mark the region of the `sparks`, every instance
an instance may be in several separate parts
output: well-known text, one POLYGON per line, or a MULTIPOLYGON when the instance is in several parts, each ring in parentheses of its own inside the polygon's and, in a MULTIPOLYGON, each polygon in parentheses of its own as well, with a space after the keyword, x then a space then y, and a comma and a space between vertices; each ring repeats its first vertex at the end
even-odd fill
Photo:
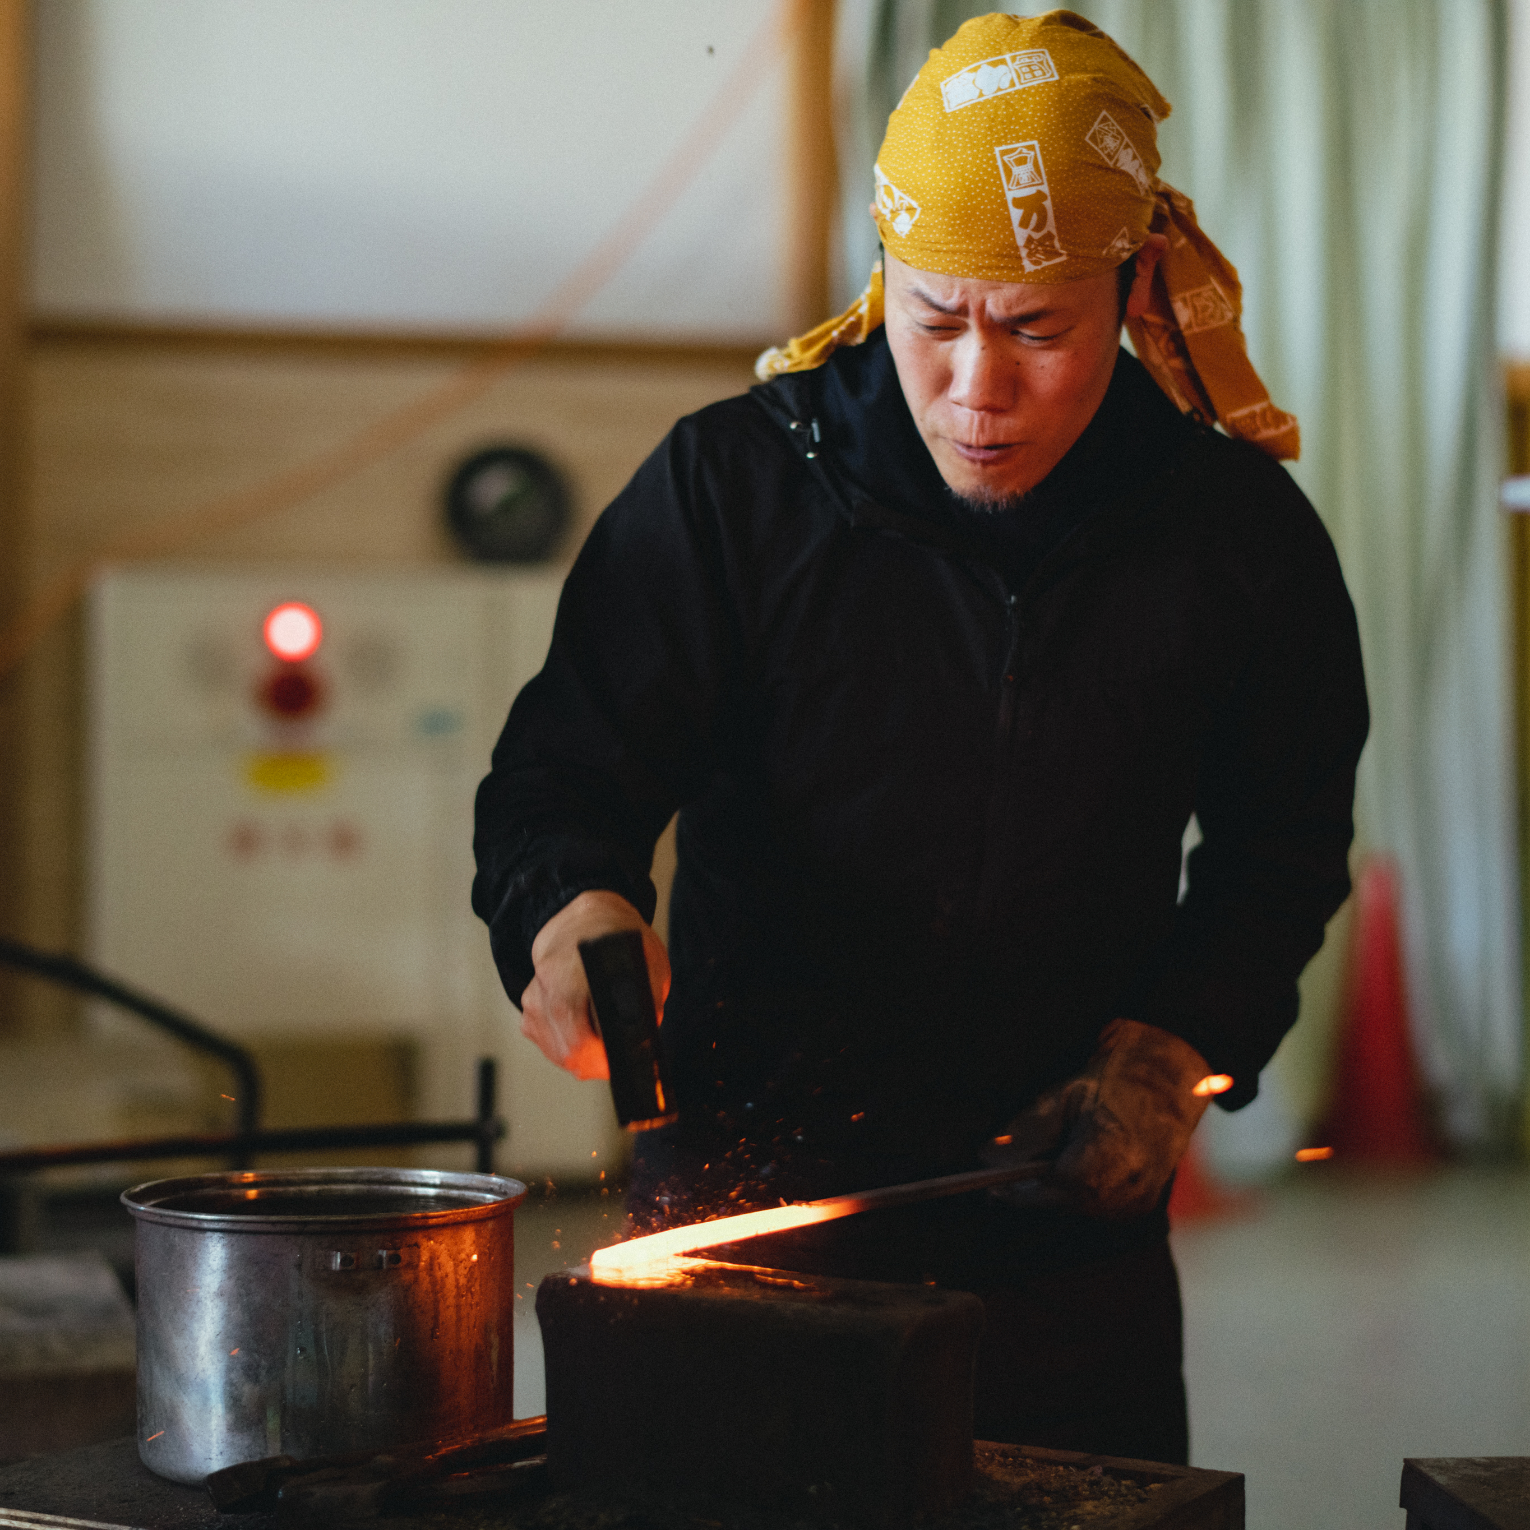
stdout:
POLYGON ((161 1437, 166 1431, 162 1430, 146 1438, 145 1443, 151 1443, 161 1437))
POLYGON ((1310 1162, 1331 1159, 1334 1155, 1334 1149, 1330 1146, 1302 1148, 1295 1153, 1296 1162, 1310 1162))
POLYGON ((1232 1088, 1235 1082, 1231 1075, 1224 1074, 1211 1074, 1204 1077, 1193 1086, 1192 1093, 1198 1097, 1209 1097, 1223 1093, 1232 1088))

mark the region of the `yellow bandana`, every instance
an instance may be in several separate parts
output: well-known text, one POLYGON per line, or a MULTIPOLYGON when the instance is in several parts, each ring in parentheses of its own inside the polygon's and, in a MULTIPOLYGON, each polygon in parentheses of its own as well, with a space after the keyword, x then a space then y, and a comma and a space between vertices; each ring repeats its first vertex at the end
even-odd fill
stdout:
MULTIPOLYGON (((1190 200, 1157 178, 1156 125, 1171 109, 1141 69, 1106 35, 1073 12, 1058 10, 1032 20, 997 13, 968 21, 944 47, 933 51, 892 115, 875 168, 877 224, 886 250, 915 269, 966 278, 1021 283, 1064 283, 1110 272, 1140 249, 1150 231, 1167 235, 1168 247, 1155 272, 1147 312, 1127 325, 1134 347, 1156 382, 1181 410, 1212 420, 1278 458, 1295 458, 1300 448, 1296 419, 1276 408, 1248 359, 1240 326, 1241 288, 1236 271, 1198 227, 1190 200)), ((862 343, 883 321, 880 262, 867 289, 848 312, 761 356, 756 369, 762 379, 819 366, 841 345, 862 343)))

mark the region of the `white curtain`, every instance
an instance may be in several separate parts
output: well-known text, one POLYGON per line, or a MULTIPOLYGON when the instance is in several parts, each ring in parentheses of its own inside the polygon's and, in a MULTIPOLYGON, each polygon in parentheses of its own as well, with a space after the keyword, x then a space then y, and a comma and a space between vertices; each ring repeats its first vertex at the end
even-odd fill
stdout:
MULTIPOLYGON (((1332 531, 1358 611, 1372 700, 1373 730, 1361 767, 1358 817, 1362 847, 1395 855, 1401 870, 1404 931, 1418 1048, 1451 1137, 1464 1146, 1506 1146, 1517 1128, 1521 1065, 1519 906, 1507 529, 1497 505, 1502 449, 1492 310, 1507 27, 1504 0, 1089 0, 1076 6, 1137 58, 1176 109, 1160 130, 1164 178, 1194 197, 1202 222, 1243 275, 1249 348, 1275 399, 1301 418, 1304 456, 1292 470, 1332 531)), ((870 194, 869 165, 888 111, 931 47, 987 6, 944 0, 879 0, 868 20, 866 89, 846 116, 843 150, 847 271, 864 269, 876 240, 863 211, 870 194)))

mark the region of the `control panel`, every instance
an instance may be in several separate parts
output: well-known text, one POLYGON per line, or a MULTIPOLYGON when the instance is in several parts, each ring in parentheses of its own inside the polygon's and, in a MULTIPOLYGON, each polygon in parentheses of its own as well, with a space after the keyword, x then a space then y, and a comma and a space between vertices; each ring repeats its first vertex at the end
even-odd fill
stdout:
MULTIPOLYGON (((484 928, 470 910, 472 799, 513 696, 544 662, 561 581, 543 572, 464 570, 350 573, 282 569, 256 572, 139 568, 108 572, 93 590, 90 619, 90 954, 100 965, 236 1037, 374 1033, 409 1037, 419 1060, 417 1112, 427 1118, 471 1115, 473 1058, 498 1054, 511 1136, 503 1163, 530 1176, 589 1175, 591 1162, 614 1163, 621 1146, 607 1089, 569 1080, 519 1036, 519 1017, 501 991, 484 928)), ((105 1029, 132 1023, 102 1016, 105 1029)))

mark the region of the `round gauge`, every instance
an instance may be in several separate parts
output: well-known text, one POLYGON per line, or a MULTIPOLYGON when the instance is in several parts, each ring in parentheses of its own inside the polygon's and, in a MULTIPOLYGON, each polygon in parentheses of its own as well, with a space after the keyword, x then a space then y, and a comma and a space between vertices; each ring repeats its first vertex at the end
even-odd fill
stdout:
POLYGON ((459 466, 446 489, 446 523, 467 555, 480 561, 526 563, 542 562, 552 554, 569 521, 569 495, 563 475, 542 455, 522 447, 492 446, 474 453, 459 466))

